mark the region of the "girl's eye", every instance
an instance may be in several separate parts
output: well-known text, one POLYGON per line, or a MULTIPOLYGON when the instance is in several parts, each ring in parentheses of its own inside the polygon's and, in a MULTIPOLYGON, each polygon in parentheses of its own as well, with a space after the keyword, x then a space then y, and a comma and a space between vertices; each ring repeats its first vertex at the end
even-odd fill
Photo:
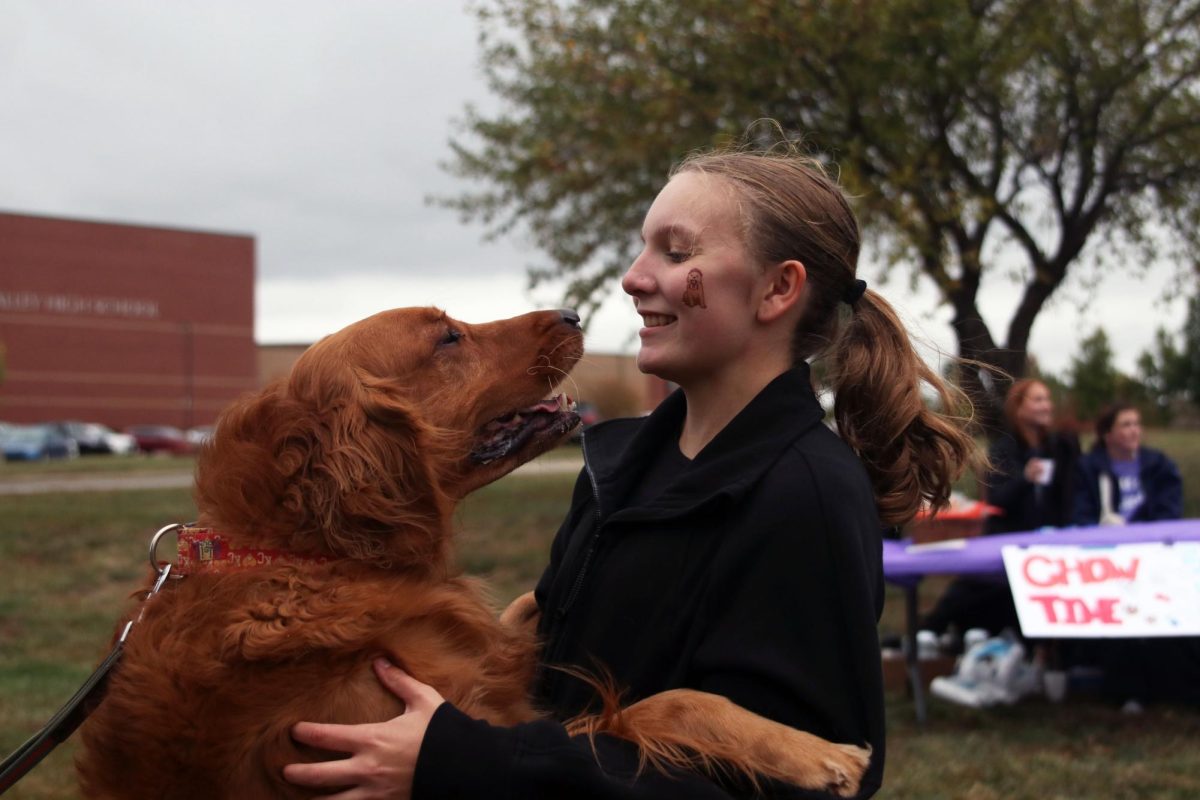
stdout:
POLYGON ((459 342, 463 335, 461 332, 450 328, 438 343, 441 346, 452 345, 459 342))
POLYGON ((668 251, 666 254, 669 260, 675 263, 682 263, 689 258, 691 254, 689 252, 677 251, 668 251))

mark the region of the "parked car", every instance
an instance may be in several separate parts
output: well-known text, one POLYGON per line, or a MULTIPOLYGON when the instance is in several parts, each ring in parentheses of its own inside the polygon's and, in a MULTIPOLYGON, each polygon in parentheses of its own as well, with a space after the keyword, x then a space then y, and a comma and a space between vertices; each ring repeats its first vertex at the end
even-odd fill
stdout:
POLYGON ((2 445, 5 459, 12 461, 21 460, 30 461, 48 459, 66 459, 79 457, 78 445, 74 439, 64 436, 50 426, 42 425, 31 426, 13 426, 5 437, 2 445))
POLYGON ((134 438, 140 451, 151 453, 164 453, 176 455, 192 454, 196 448, 187 438, 183 431, 176 427, 163 425, 136 425, 128 428, 126 432, 134 438))
POLYGON ((136 443, 131 436, 114 432, 108 427, 98 423, 87 423, 76 421, 58 421, 44 423, 62 435, 74 439, 77 443, 81 454, 127 454, 136 450, 136 443))
POLYGON ((15 426, 9 423, 4 422, 0 422, 0 461, 6 460, 3 454, 3 446, 9 434, 14 430, 15 426))
POLYGON ((185 436, 197 449, 210 439, 214 432, 214 426, 210 425, 204 425, 191 428, 186 431, 185 436))
POLYGON ((132 435, 115 431, 99 423, 90 423, 89 428, 98 429, 98 433, 102 438, 109 453, 117 455, 126 455, 137 452, 138 448, 136 440, 132 435))

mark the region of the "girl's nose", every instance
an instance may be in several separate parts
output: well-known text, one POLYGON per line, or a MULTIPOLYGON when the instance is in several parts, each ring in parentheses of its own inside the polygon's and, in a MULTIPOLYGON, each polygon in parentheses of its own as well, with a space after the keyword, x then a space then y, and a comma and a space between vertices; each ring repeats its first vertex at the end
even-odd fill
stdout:
POLYGON ((644 295, 653 292, 655 288, 655 282, 643 263, 643 258, 639 255, 624 275, 621 281, 622 289, 628 294, 632 296, 644 295))

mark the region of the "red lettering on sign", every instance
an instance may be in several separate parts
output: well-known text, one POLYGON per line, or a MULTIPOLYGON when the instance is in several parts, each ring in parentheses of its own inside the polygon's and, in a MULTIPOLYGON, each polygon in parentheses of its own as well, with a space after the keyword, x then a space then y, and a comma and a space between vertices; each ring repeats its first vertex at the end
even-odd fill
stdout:
POLYGON ((1053 624, 1089 624, 1096 622, 1105 625, 1118 625, 1122 624, 1115 614, 1118 598, 1099 598, 1092 607, 1082 599, 1057 595, 1030 595, 1029 601, 1040 604, 1047 622, 1053 624))
POLYGON ((1027 558, 1022 566, 1024 577, 1031 585, 1043 588, 1066 585, 1070 583, 1073 576, 1079 581, 1085 584, 1099 583, 1111 580, 1136 580, 1140 559, 1134 558, 1128 567, 1122 567, 1106 557, 1101 557, 1069 561, 1061 558, 1053 559, 1040 555, 1032 555, 1027 558))
POLYGON ((1040 587, 1048 587, 1067 583, 1063 568, 1061 559, 1053 560, 1040 555, 1034 555, 1027 558, 1023 566, 1023 572, 1026 579, 1030 584, 1040 587))

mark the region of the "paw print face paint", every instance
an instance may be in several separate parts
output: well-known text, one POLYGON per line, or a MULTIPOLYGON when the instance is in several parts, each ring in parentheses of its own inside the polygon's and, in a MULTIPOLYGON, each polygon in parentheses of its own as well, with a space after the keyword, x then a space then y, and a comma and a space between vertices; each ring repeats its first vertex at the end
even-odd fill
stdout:
POLYGON ((692 269, 687 273, 686 287, 683 295, 682 302, 689 307, 698 307, 702 309, 707 309, 704 296, 703 281, 702 272, 698 269, 692 269))

